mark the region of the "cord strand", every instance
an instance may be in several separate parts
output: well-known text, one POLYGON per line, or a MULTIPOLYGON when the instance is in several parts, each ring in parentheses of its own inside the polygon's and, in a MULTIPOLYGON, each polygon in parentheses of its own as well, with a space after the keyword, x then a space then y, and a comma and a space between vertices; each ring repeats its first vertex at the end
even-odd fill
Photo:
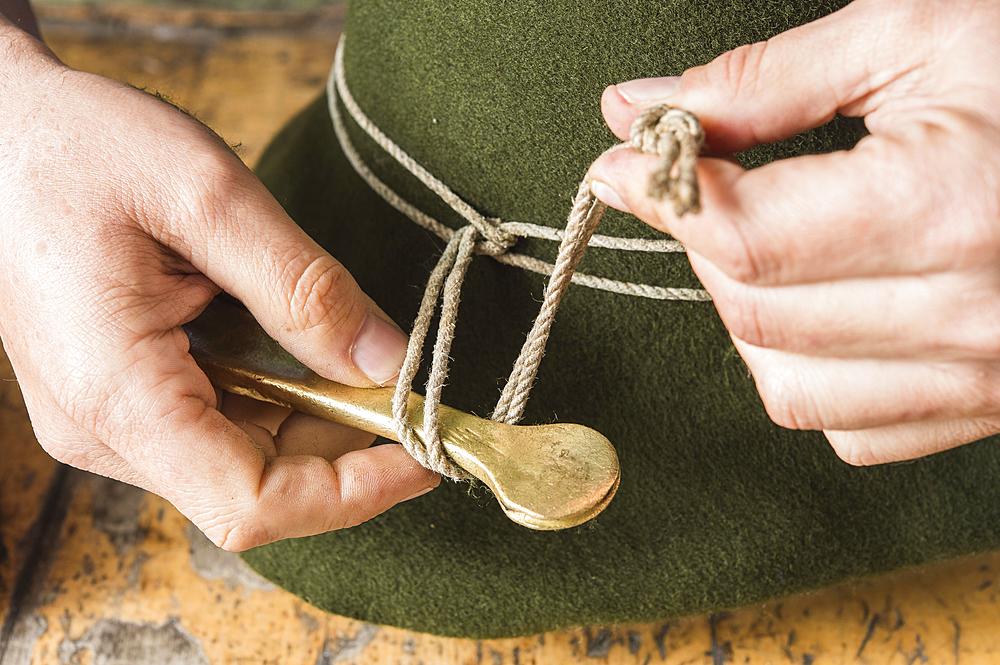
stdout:
MULTIPOLYGON (((408 346, 392 399, 393 423, 403 447, 423 466, 455 479, 467 479, 471 476, 449 458, 440 436, 440 401, 449 371, 451 347, 455 337, 462 287, 474 254, 483 252, 504 263, 549 274, 542 302, 492 414, 492 420, 515 425, 522 418, 559 309, 571 283, 584 281, 597 288, 662 299, 708 300, 703 291, 627 283, 576 273, 589 244, 628 251, 676 252, 684 249, 677 241, 618 238, 594 235, 607 207, 593 194, 589 178, 582 179, 563 230, 529 224, 507 223, 483 216, 384 134, 362 110, 348 88, 344 73, 342 36, 328 86, 331 116, 338 140, 351 165, 376 192, 401 212, 448 241, 429 277, 412 328, 408 346), (371 139, 469 223, 454 231, 409 204, 378 179, 351 145, 337 103, 338 98, 356 123, 371 139), (410 392, 421 362, 431 323, 439 303, 441 310, 426 387, 420 432, 411 419, 410 392), (509 251, 519 237, 528 236, 560 241, 555 263, 551 264, 509 251)), ((699 211, 701 204, 695 165, 705 138, 697 117, 681 109, 661 104, 643 111, 632 124, 628 146, 660 158, 659 167, 650 175, 649 196, 670 201, 677 216, 699 211)))

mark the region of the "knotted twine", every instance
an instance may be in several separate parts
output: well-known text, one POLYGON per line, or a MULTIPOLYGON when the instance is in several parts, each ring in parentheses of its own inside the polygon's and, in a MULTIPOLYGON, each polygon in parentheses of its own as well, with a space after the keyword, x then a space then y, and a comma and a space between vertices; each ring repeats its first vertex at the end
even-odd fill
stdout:
MULTIPOLYGON (((430 276, 419 307, 392 401, 392 416, 401 444, 423 466, 455 479, 469 479, 469 475, 449 458, 441 441, 439 416, 442 391, 447 380, 452 342, 454 338, 462 285, 474 253, 502 255, 517 241, 516 237, 505 233, 476 212, 474 221, 452 235, 430 276), (411 388, 420 366, 425 342, 438 301, 442 308, 424 398, 422 432, 418 432, 412 422, 409 406, 411 388)), ((563 233, 554 267, 546 287, 543 302, 523 345, 491 417, 496 422, 515 424, 522 418, 558 309, 591 238, 607 207, 593 195, 590 177, 585 177, 578 188, 563 233)), ((649 181, 648 194, 658 200, 669 199, 678 217, 701 209, 696 169, 697 158, 704 142, 703 130, 694 114, 668 105, 659 105, 643 111, 632 124, 627 146, 661 158, 649 181)), ((404 152, 400 156, 390 152, 402 165, 413 172, 406 160, 423 169, 404 152)))
MULTIPOLYGON (((344 63, 344 48, 347 38, 344 34, 338 44, 327 84, 327 105, 335 136, 344 156, 354 171, 370 188, 372 192, 413 223, 447 241, 457 232, 409 202, 374 173, 356 147, 348 131, 343 110, 371 140, 388 154, 461 217, 478 228, 488 240, 495 234, 557 242, 562 240, 564 228, 495 218, 487 219, 418 163, 376 125, 355 99, 346 79, 344 63)), ((570 279, 573 284, 626 296, 658 300, 707 302, 712 299, 705 289, 669 286, 625 281, 576 270, 570 279)), ((682 253, 686 251, 682 243, 670 238, 638 238, 601 235, 595 231, 587 245, 621 252, 663 253, 682 253)), ((554 265, 530 255, 509 250, 502 254, 482 252, 496 262, 549 277, 555 269, 554 265)))

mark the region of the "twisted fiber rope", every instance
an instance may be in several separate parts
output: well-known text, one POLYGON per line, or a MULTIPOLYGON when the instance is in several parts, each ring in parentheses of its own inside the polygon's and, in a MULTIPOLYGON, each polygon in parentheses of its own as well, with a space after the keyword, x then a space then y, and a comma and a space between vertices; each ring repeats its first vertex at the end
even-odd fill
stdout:
MULTIPOLYGON (((581 182, 569 215, 553 272, 548 283, 542 305, 491 417, 495 421, 516 425, 522 417, 543 356, 552 325, 563 296, 596 228, 607 207, 593 195, 590 180, 585 177, 581 182)), ((646 110, 637 117, 630 128, 630 145, 643 152, 660 156, 660 167, 653 172, 649 185, 649 194, 655 199, 671 199, 676 214, 680 216, 700 210, 700 199, 695 167, 698 155, 704 142, 704 134, 697 119, 688 112, 668 106, 658 106, 646 110)))
MULTIPOLYGON (((374 125, 357 103, 348 87, 344 73, 343 50, 347 36, 341 38, 327 84, 328 107, 336 137, 348 161, 359 176, 387 203, 415 223, 447 241, 456 231, 410 204, 373 173, 360 155, 349 136, 337 100, 341 100, 355 122, 381 147, 394 146, 392 153, 406 153, 374 125)), ((710 301, 709 293, 701 289, 664 287, 611 279, 577 272, 571 277, 574 284, 625 295, 662 300, 710 301)), ((624 238, 594 234, 589 246, 628 251, 671 253, 685 252, 683 245, 676 240, 662 239, 624 238)), ((495 223, 502 230, 519 237, 561 241, 563 231, 552 227, 520 222, 503 222, 486 218, 476 213, 476 219, 486 219, 488 223, 495 223)), ((554 265, 533 257, 509 251, 504 254, 492 254, 492 258, 504 264, 545 275, 551 275, 554 265)), ((426 184, 427 180, 433 183, 432 191, 447 191, 451 200, 461 200, 447 186, 421 167, 415 176, 426 184)), ((481 251, 477 243, 477 252, 489 254, 488 248, 481 251)))
MULTIPOLYGON (((515 425, 523 415, 561 301, 571 283, 587 280, 592 287, 639 296, 665 299, 708 300, 703 291, 627 283, 575 272, 589 245, 632 251, 675 252, 684 250, 678 242, 593 235, 607 207, 592 194, 590 179, 581 181, 563 230, 522 223, 505 223, 482 216, 387 137, 362 111, 347 86, 344 74, 342 37, 328 85, 328 99, 335 132, 347 158, 359 175, 383 198, 407 217, 449 241, 429 278, 416 317, 392 401, 393 420, 401 443, 419 463, 448 477, 465 480, 470 476, 450 459, 441 442, 439 417, 441 393, 446 382, 462 287, 474 253, 487 254, 501 262, 550 275, 541 306, 491 417, 496 421, 515 425), (371 171, 350 142, 337 103, 338 96, 353 119, 383 149, 470 224, 454 231, 406 202, 371 171), (416 430, 408 406, 412 385, 421 363, 423 349, 438 301, 442 307, 424 399, 422 434, 416 430), (561 241, 554 264, 507 252, 519 237, 536 237, 561 241)), ((652 197, 670 199, 677 215, 699 211, 700 203, 695 164, 705 137, 696 118, 688 112, 664 105, 645 110, 633 123, 628 146, 661 157, 660 167, 650 177, 649 192, 652 197)))
POLYGON ((466 226, 451 237, 429 278, 411 331, 409 343, 392 400, 392 414, 400 442, 420 464, 446 476, 458 479, 468 478, 468 474, 452 462, 444 451, 440 436, 439 415, 440 397, 447 378, 449 354, 455 331, 461 285, 472 257, 476 239, 474 226, 466 226), (421 355, 437 302, 441 298, 442 290, 444 294, 438 332, 433 351, 432 364, 424 401, 423 428, 424 434, 421 439, 412 424, 409 407, 410 389, 420 366, 421 355))
POLYGON ((572 275, 587 249, 587 244, 607 207, 592 194, 590 180, 585 178, 580 184, 569 215, 552 274, 547 284, 543 301, 538 314, 520 352, 491 417, 495 421, 516 424, 521 418, 539 367, 555 316, 572 275))

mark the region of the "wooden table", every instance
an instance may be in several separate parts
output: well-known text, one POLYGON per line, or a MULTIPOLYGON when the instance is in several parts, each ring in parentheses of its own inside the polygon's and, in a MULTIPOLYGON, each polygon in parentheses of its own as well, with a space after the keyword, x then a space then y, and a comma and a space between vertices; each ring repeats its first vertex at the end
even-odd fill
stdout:
MULTIPOLYGON (((4 618, 0 640, 1 664, 184 665, 195 663, 365 664, 469 663, 495 665, 590 663, 959 663, 1000 662, 1000 604, 995 571, 1000 568, 1000 553, 976 557, 730 612, 647 625, 595 626, 512 640, 479 641, 446 639, 361 623, 322 613, 257 577, 236 557, 216 549, 165 501, 133 488, 55 464, 35 444, 9 364, 0 354, 0 613, 4 618)), ((270 134, 319 91, 330 61, 342 13, 338 6, 318 14, 243 14, 139 8, 50 7, 43 10, 44 26, 54 48, 69 64, 161 91, 216 129, 252 163, 270 134)))

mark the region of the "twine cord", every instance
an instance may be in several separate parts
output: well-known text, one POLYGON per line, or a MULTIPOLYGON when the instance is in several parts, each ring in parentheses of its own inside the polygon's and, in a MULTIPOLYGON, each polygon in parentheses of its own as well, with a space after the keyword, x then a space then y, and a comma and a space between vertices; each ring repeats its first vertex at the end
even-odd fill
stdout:
POLYGON ((498 422, 516 424, 521 418, 537 373, 558 308, 570 283, 570 279, 586 250, 588 242, 606 210, 606 206, 592 195, 590 179, 585 178, 580 184, 569 215, 552 273, 546 287, 544 298, 538 314, 528 334, 491 417, 498 422))
MULTIPOLYGON (((589 245, 624 251, 683 252, 683 247, 675 240, 628 238, 594 235, 607 207, 593 195, 588 177, 580 183, 564 229, 485 218, 383 133, 363 111, 347 87, 344 73, 342 36, 328 85, 328 99, 335 132, 349 163, 377 194, 413 221, 448 241, 429 278, 416 315, 392 402, 393 421, 402 446, 423 466, 455 479, 469 479, 469 475, 449 458, 441 440, 439 418, 442 390, 446 384, 463 283, 474 254, 487 254, 498 262, 549 275, 541 305, 490 418, 496 421, 514 425, 522 419, 561 302, 571 282, 637 297, 683 300, 709 300, 704 291, 623 282, 580 273, 576 270, 589 245), (338 99, 358 126, 382 149, 469 223, 456 231, 429 216, 398 195, 373 173, 350 141, 338 104, 338 99), (441 310, 425 391, 423 415, 420 431, 413 424, 409 403, 412 386, 421 364, 424 347, 438 303, 441 310), (560 241, 554 264, 509 251, 521 236, 560 241)), ((649 194, 654 198, 671 200, 677 216, 699 211, 700 203, 695 165, 705 137, 696 117, 681 109, 663 105, 644 110, 631 126, 629 147, 660 157, 660 166, 650 175, 649 194)))
MULTIPOLYGON (((417 225, 448 241, 456 231, 421 210, 406 200, 379 178, 364 161, 348 133, 339 103, 343 103, 353 121, 379 145, 395 146, 392 152, 397 153, 403 150, 377 128, 358 105, 349 88, 344 75, 343 48, 346 38, 342 37, 337 49, 335 59, 327 84, 327 101, 335 136, 350 165, 374 192, 395 209, 417 225)), ((572 282, 577 285, 623 295, 660 300, 709 301, 710 295, 703 289, 683 288, 628 282, 576 271, 572 277, 572 282)), ((672 239, 626 238, 593 234, 589 246, 615 250, 664 253, 679 253, 685 251, 682 244, 672 239)), ((485 219, 519 238, 531 238, 557 242, 562 240, 562 229, 522 222, 485 219)), ((532 256, 511 251, 501 254, 492 254, 477 247, 477 253, 486 254, 499 263, 544 275, 551 275, 554 265, 532 256)), ((420 168, 418 179, 435 182, 434 192, 449 189, 425 169, 420 168)))
POLYGON ((440 438, 439 411, 441 394, 447 379, 449 353, 454 336, 462 283, 473 254, 477 231, 470 224, 451 237, 429 278, 410 335, 407 350, 398 378, 392 401, 393 421, 401 443, 420 464, 446 476, 457 479, 467 478, 468 474, 452 462, 445 452, 440 438), (411 421, 409 402, 411 387, 420 366, 422 352, 438 301, 442 302, 442 311, 433 350, 432 361, 424 402, 422 437, 416 430, 411 421))

